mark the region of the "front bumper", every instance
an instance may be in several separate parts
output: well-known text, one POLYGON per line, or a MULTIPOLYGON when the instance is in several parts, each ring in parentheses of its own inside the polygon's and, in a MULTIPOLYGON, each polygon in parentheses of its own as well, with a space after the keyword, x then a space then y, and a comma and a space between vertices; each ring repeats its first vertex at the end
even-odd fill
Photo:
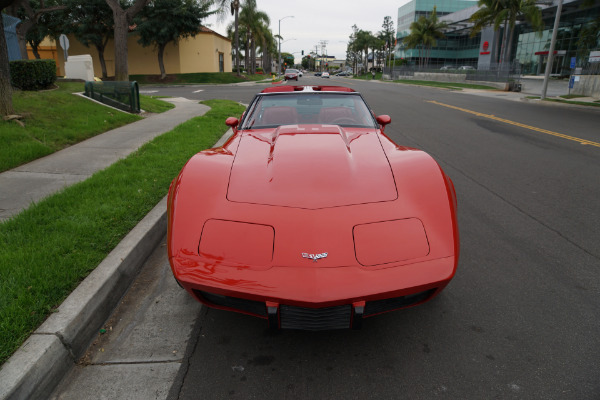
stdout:
POLYGON ((186 290, 199 301, 211 307, 238 312, 268 319, 270 326, 275 328, 312 330, 354 328, 360 327, 363 318, 419 304, 433 298, 450 282, 456 270, 456 261, 454 257, 449 257, 411 264, 378 269, 359 267, 318 268, 275 267, 264 270, 259 270, 193 262, 188 258, 172 257, 171 262, 175 278, 186 290))

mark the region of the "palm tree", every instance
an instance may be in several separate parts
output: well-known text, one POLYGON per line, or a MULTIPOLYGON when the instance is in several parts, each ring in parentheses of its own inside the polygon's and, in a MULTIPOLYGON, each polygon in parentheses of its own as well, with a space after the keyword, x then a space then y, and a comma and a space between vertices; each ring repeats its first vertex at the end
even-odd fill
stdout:
POLYGON ((501 64, 508 63, 510 59, 516 21, 518 18, 522 17, 529 22, 532 27, 540 32, 544 25, 542 19, 541 11, 535 3, 535 0, 478 0, 479 10, 472 15, 470 20, 474 22, 472 35, 478 34, 484 26, 493 25, 496 32, 503 23, 505 30, 500 61, 501 64))
MULTIPOLYGON (((241 72, 242 69, 240 65, 241 61, 243 61, 245 66, 246 61, 242 52, 246 50, 245 44, 246 42, 246 30, 243 24, 238 21, 238 30, 237 34, 239 43, 242 45, 232 48, 232 55, 237 63, 236 68, 241 72)), ((235 26, 235 22, 231 22, 227 27, 227 37, 233 42, 235 42, 236 33, 235 26)))
POLYGON ((269 27, 269 23, 261 22, 258 26, 258 28, 255 33, 257 43, 259 48, 262 55, 262 65, 263 71, 268 74, 272 70, 266 66, 270 66, 271 54, 275 54, 277 51, 276 42, 274 37, 269 27))
POLYGON ((437 45, 437 40, 445 37, 443 30, 447 27, 447 23, 438 21, 436 6, 433 7, 432 14, 428 17, 422 16, 410 25, 411 33, 402 40, 407 48, 414 48, 418 49, 419 55, 419 66, 422 67, 428 65, 431 52, 431 48, 437 45))
POLYGON ((219 16, 219 20, 223 21, 229 10, 233 16, 234 14, 234 41, 235 63, 237 74, 240 77, 239 58, 239 32, 238 28, 239 22, 239 18, 240 0, 215 0, 217 7, 217 12, 219 16))
POLYGON ((365 69, 368 69, 368 62, 369 48, 374 48, 375 46, 376 38, 370 31, 358 30, 353 44, 353 51, 360 53, 364 52, 364 61, 365 69))
POLYGON ((257 9, 256 0, 245 0, 245 2, 240 13, 240 24, 243 24, 247 33, 246 38, 247 42, 246 49, 246 58, 250 63, 250 68, 246 67, 249 73, 256 74, 256 52, 257 42, 262 41, 264 34, 264 28, 270 24, 270 19, 266 13, 257 9))

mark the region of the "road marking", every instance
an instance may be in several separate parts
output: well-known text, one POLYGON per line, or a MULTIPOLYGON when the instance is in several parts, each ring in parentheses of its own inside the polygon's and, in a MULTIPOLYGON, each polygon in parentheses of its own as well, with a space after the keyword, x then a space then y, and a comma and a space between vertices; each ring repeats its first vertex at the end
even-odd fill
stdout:
POLYGON ((157 90, 140 90, 139 93, 148 94, 152 93, 156 93, 159 91, 157 90))
POLYGON ((204 91, 201 89, 199 90, 197 90, 192 93, 198 93, 204 91))
POLYGON ((547 134, 569 140, 577 142, 583 145, 589 145, 597 147, 600 147, 600 143, 595 142, 571 136, 547 130, 528 125, 505 119, 494 116, 495 115, 486 114, 462 108, 442 103, 435 101, 427 101, 427 102, 438 105, 468 113, 482 117, 517 126, 539 132, 547 134))

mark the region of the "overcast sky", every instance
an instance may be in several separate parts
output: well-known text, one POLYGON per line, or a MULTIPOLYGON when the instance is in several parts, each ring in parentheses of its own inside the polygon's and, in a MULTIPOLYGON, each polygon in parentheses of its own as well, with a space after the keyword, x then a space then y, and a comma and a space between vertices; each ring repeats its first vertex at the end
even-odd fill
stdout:
MULTIPOLYGON (((302 49, 307 55, 309 51, 315 51, 315 47, 322 41, 327 41, 326 54, 341 59, 346 59, 346 50, 349 38, 352 32, 352 25, 356 24, 359 29, 370 31, 374 34, 382 30, 382 26, 385 16, 391 16, 396 29, 398 8, 410 0, 333 0, 316 1, 312 0, 256 0, 258 9, 267 13, 271 21, 271 30, 276 36, 279 31, 279 20, 281 19, 282 52, 295 53, 296 63, 300 62, 302 49), (293 18, 283 18, 287 16, 293 16, 293 18)), ((218 23, 216 17, 211 17, 203 22, 213 30, 225 36, 227 25, 233 21, 233 16, 229 15, 224 23, 218 23)), ((320 46, 317 52, 321 53, 320 46)))

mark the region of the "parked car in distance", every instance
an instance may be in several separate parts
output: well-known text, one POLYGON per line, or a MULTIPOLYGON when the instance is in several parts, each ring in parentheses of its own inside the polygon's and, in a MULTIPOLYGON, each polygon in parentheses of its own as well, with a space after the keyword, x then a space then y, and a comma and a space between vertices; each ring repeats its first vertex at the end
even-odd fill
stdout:
POLYGON ((330 78, 330 74, 327 72, 323 72, 321 76, 323 78, 330 78))
POLYGON ((343 71, 338 73, 334 76, 351 76, 352 74, 351 72, 347 71, 343 71))
POLYGON ((458 69, 462 71, 469 70, 475 70, 477 69, 472 66, 462 66, 458 69))
POLYGON ((316 72, 315 71, 314 76, 321 76, 321 72, 316 72))
MULTIPOLYGON (((457 202, 453 183, 433 157, 423 151, 394 143, 383 131, 392 119, 387 115, 375 115, 358 91, 342 86, 303 86, 277 85, 266 88, 256 95, 240 118, 230 117, 224 122, 234 131, 232 137, 221 147, 201 151, 189 160, 171 184, 168 197, 168 257, 174 277, 191 296, 209 307, 241 313, 264 319, 271 328, 314 330, 360 328, 364 318, 424 303, 439 294, 455 276, 459 254, 459 234, 456 212, 457 202)), ((426 318, 437 319, 442 306, 422 309, 436 314, 426 318)))
POLYGON ((284 74, 284 78, 286 81, 289 80, 294 80, 298 81, 299 75, 299 71, 295 69, 286 69, 284 74))
POLYGON ((440 70, 453 70, 457 69, 457 67, 453 65, 445 65, 440 68, 440 70))

